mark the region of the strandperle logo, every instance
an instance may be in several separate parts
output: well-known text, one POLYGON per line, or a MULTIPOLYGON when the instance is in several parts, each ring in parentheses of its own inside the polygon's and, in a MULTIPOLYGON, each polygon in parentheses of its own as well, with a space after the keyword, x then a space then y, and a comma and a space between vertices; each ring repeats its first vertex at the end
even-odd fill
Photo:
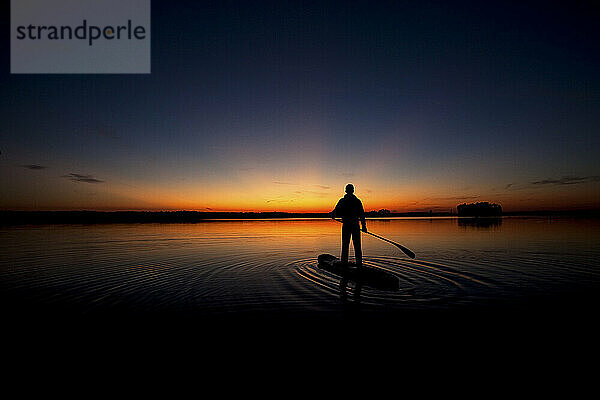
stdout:
POLYGON ((91 47, 95 41, 100 39, 111 40, 131 39, 142 40, 146 39, 146 28, 140 25, 134 26, 129 19, 125 25, 107 25, 103 27, 88 24, 87 20, 84 19, 81 25, 76 27, 69 26, 39 25, 17 26, 17 40, 41 40, 45 39, 50 40, 70 40, 74 39, 83 40, 87 40, 91 47))
POLYGON ((11 73, 150 73, 151 28, 150 23, 150 0, 11 0, 11 73))

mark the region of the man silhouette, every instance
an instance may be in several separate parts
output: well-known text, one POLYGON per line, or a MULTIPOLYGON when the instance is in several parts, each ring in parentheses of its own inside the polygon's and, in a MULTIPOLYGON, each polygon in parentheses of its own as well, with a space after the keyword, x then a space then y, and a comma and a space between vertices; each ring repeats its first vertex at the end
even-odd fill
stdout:
POLYGON ((331 213, 332 218, 341 217, 343 222, 342 231, 342 243, 341 258, 342 262, 347 263, 348 261, 349 246, 351 237, 353 243, 356 262, 357 267, 362 267, 362 254, 360 233, 359 220, 362 226, 362 231, 367 232, 364 210, 362 203, 354 194, 354 186, 348 183, 345 188, 346 195, 339 200, 335 208, 331 213))

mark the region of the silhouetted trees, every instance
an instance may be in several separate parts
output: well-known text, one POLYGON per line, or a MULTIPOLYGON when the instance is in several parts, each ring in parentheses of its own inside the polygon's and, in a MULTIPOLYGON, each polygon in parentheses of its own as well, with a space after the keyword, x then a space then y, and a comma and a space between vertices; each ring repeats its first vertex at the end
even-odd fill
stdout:
POLYGON ((470 216, 474 217, 485 216, 502 216, 502 207, 498 204, 486 202, 478 202, 467 204, 465 203, 457 206, 457 210, 458 216, 470 216))
POLYGON ((381 209, 377 211, 369 211, 364 214, 368 217, 390 217, 392 214, 390 210, 386 209, 381 209))

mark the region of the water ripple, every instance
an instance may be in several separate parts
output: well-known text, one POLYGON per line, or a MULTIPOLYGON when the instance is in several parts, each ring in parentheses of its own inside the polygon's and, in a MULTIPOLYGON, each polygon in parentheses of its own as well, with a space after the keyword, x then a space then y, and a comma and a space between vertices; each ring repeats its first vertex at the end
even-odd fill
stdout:
MULTIPOLYGON (((380 290, 365 286, 360 290, 360 302, 368 304, 389 306, 393 304, 400 304, 405 306, 409 303, 419 304, 433 302, 450 302, 454 299, 462 299, 494 288, 495 284, 486 281, 480 277, 456 270, 449 266, 428 262, 389 257, 366 257, 363 261, 364 265, 374 268, 378 268, 396 276, 399 281, 399 289, 394 291, 380 290)), ((316 258, 299 259, 287 265, 294 268, 298 276, 310 282, 324 292, 331 296, 353 298, 356 283, 350 282, 349 294, 340 288, 341 278, 334 274, 318 267, 318 263, 316 258)))
MULTIPOLYGON (((492 242, 466 248, 460 236, 446 235, 458 241, 450 244, 422 242, 417 260, 396 256, 395 250, 386 244, 365 241, 368 256, 364 260, 365 265, 386 271, 398 278, 399 290, 381 290, 349 282, 342 287, 340 277, 317 266, 317 253, 339 251, 339 230, 314 235, 312 226, 326 223, 321 221, 303 222, 290 221, 285 223, 236 223, 184 226, 120 226, 90 227, 76 226, 12 229, 0 228, 0 300, 7 306, 24 303, 40 306, 66 305, 82 313, 120 309, 149 312, 158 311, 229 315, 243 312, 293 314, 299 312, 337 312, 347 304, 359 303, 383 309, 444 308, 519 295, 543 294, 564 288, 590 290, 597 288, 600 269, 597 247, 571 240, 570 252, 561 253, 556 250, 564 240, 559 230, 549 246, 534 242, 519 249, 507 249, 492 242), (302 234, 297 233, 298 225, 306 231, 302 234)), ((413 229, 420 229, 423 225, 414 224, 413 229)), ((404 222, 393 222, 401 227, 404 222)), ((470 238, 481 238, 474 234, 470 238)))

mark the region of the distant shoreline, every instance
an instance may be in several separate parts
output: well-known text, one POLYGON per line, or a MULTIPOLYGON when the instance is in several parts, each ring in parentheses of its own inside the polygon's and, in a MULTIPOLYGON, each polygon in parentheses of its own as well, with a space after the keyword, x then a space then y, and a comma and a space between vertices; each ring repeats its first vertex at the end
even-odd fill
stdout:
MULTIPOLYGON (((330 218, 328 213, 262 212, 210 212, 188 211, 0 211, 0 225, 59 224, 98 224, 121 223, 192 223, 210 220, 253 220, 276 219, 297 219, 330 218)), ((590 217, 600 217, 600 210, 575 210, 571 211, 539 211, 505 212, 502 216, 507 216, 590 217)), ((423 212, 389 213, 383 214, 373 211, 366 213, 367 218, 413 217, 417 218, 440 217, 475 218, 477 217, 460 217, 456 214, 445 212, 423 212)), ((499 217, 480 217, 484 218, 501 218, 499 217)))

